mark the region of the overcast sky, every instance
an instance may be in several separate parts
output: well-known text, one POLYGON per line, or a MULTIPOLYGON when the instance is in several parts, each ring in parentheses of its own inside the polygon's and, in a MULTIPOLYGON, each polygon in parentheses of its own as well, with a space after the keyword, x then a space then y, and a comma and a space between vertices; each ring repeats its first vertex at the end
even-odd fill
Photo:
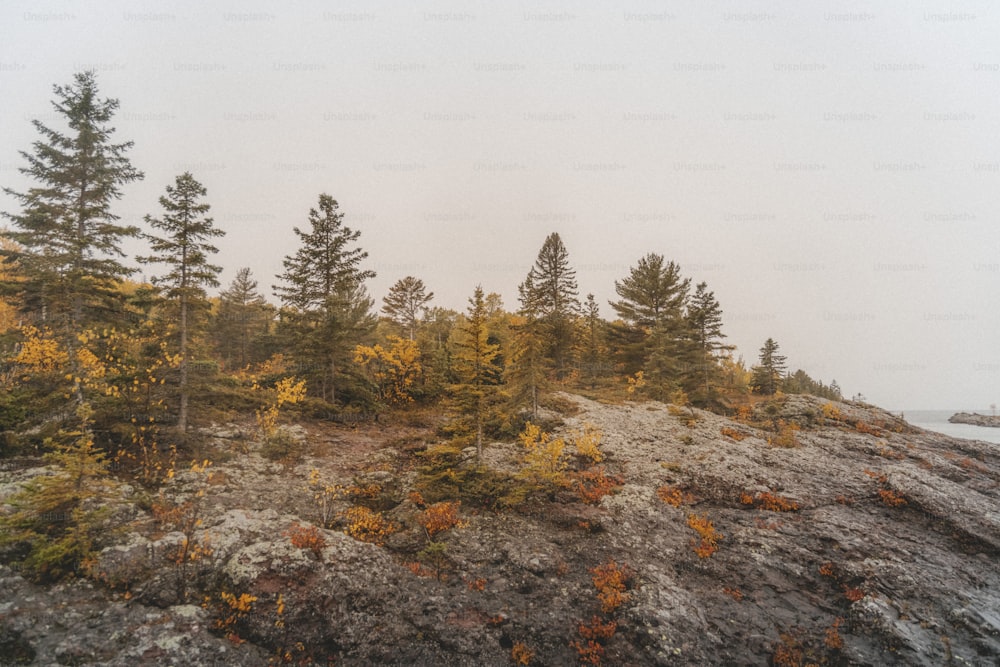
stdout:
MULTIPOLYGON (((560 232, 578 274, 581 296, 593 291, 610 318, 614 285, 645 252, 658 252, 679 263, 685 276, 708 283, 722 305, 729 340, 751 362, 767 337, 775 337, 790 366, 889 408, 986 409, 1000 398, 1000 14, 994 2, 846 2, 484 3, 182 2, 3 1, 0 13, 0 184, 25 189, 20 155, 37 138, 31 118, 59 126, 51 111, 52 85, 70 83, 74 72, 93 67, 103 95, 120 99, 116 139, 136 142, 130 157, 147 178, 128 187, 116 210, 130 223, 159 212, 157 199, 178 174, 188 169, 206 186, 216 223, 228 233, 219 244, 224 284, 247 265, 268 294, 283 257, 297 248, 294 233, 323 191, 338 200, 378 276, 368 288, 379 303, 390 285, 408 273, 424 279, 441 306, 463 309, 477 282, 515 308, 517 290, 548 233, 560 232)), ((13 210, 14 201, 0 195, 0 209, 13 210)))

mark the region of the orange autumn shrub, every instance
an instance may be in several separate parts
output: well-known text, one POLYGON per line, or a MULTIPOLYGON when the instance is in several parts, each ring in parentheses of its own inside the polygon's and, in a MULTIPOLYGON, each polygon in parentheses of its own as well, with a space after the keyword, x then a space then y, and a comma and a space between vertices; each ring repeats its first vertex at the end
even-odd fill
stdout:
POLYGON ((460 500, 456 502, 441 502, 428 506, 418 517, 417 521, 425 530, 429 538, 441 532, 457 526, 461 527, 463 523, 459 517, 460 500))
POLYGON ((687 521, 688 526, 698 534, 700 539, 698 543, 692 545, 695 552, 699 558, 708 558, 718 550, 718 542, 725 537, 716 531, 712 522, 706 517, 690 514, 687 521))
POLYGON ((573 480, 578 495, 582 501, 588 504, 598 504, 602 498, 614 492, 623 484, 624 480, 620 477, 606 475, 604 467, 583 471, 573 475, 573 480))
POLYGON ((627 565, 620 566, 612 559, 603 564, 589 570, 592 576, 592 580, 597 592, 597 597, 601 602, 603 613, 613 613, 630 598, 627 587, 633 576, 631 568, 627 565))
POLYGON ((344 532, 355 539, 377 545, 382 546, 386 537, 395 531, 395 526, 380 512, 375 512, 364 506, 355 506, 348 509, 344 514, 347 523, 344 532))
POLYGON ((326 547, 326 542, 323 536, 315 526, 302 526, 297 521, 283 534, 290 538, 291 544, 297 548, 311 550, 317 558, 321 557, 322 550, 326 547))
POLYGON ((534 657, 535 652, 527 647, 523 642, 516 642, 511 650, 511 658, 515 665, 530 665, 534 657))

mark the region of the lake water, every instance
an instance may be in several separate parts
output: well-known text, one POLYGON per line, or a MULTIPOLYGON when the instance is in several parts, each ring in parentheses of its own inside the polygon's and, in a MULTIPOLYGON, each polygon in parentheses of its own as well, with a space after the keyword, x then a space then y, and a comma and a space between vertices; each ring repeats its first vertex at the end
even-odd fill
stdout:
MULTIPOLYGON (((977 440, 1000 444, 1000 428, 994 427, 983 427, 965 424, 955 424, 948 422, 948 418, 960 410, 915 410, 902 412, 906 421, 915 426, 954 437, 977 440)), ((992 414, 981 410, 978 414, 992 414)), ((975 412, 969 409, 964 412, 975 412)))

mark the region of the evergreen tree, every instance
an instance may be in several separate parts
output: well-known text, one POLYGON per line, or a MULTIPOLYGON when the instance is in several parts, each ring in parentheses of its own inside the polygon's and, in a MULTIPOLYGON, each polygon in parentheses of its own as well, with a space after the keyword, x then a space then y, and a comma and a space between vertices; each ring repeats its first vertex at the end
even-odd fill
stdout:
POLYGON ((584 376, 589 380, 592 390, 596 385, 596 380, 605 373, 602 363, 604 351, 604 321, 600 318, 599 307, 593 294, 588 294, 584 306, 584 314, 582 323, 583 331, 583 348, 582 353, 584 376))
POLYGON ((700 371, 700 382, 703 388, 706 402, 712 399, 711 375, 718 367, 716 354, 734 349, 733 346, 725 345, 721 340, 727 337, 722 331, 722 310, 712 291, 708 291, 706 282, 700 282, 688 304, 686 316, 687 324, 694 343, 693 355, 696 366, 700 371))
POLYGON ((832 395, 831 398, 835 400, 842 400, 842 392, 836 380, 835 379, 831 381, 829 389, 832 395))
POLYGON ((760 351, 759 364, 754 367, 751 387, 756 394, 774 395, 781 385, 781 381, 785 371, 785 357, 778 354, 779 346, 772 338, 768 338, 760 351))
POLYGON ((5 500, 14 510, 0 516, 0 547, 16 545, 27 551, 19 569, 36 580, 56 580, 76 575, 89 559, 93 557, 94 544, 110 511, 106 505, 115 484, 108 479, 108 461, 104 453, 94 445, 88 421, 92 411, 88 403, 83 403, 76 409, 82 428, 68 432, 61 431, 49 445, 55 448, 45 455, 46 462, 55 468, 54 474, 37 476, 24 485, 23 489, 5 500))
POLYGON ((408 276, 397 281, 390 289, 388 294, 384 297, 382 311, 405 331, 411 341, 415 340, 415 336, 420 312, 426 309, 428 303, 434 296, 433 292, 427 293, 423 281, 412 276, 408 276))
POLYGON ((620 318, 632 326, 641 328, 650 329, 661 323, 680 319, 688 294, 690 279, 681 279, 679 266, 671 261, 665 264, 663 255, 651 253, 639 260, 636 266, 630 269, 630 275, 620 281, 615 281, 616 293, 622 298, 618 301, 610 303, 620 318))
POLYGON ((373 303, 367 294, 362 281, 375 276, 373 271, 360 269, 359 265, 368 255, 362 249, 349 247, 360 237, 360 232, 346 227, 337 202, 327 194, 320 194, 318 208, 309 210, 310 227, 306 232, 294 227, 294 232, 300 239, 300 247, 295 254, 284 258, 285 272, 277 277, 285 283, 274 287, 285 308, 282 315, 296 340, 296 352, 301 368, 312 372, 319 381, 321 396, 333 403, 337 397, 336 388, 342 369, 355 344, 374 329, 375 319, 370 311, 373 303))
POLYGON ((553 364, 548 354, 550 349, 544 323, 535 307, 534 292, 532 273, 519 287, 520 310, 511 327, 513 335, 510 355, 505 372, 505 379, 509 387, 512 405, 516 408, 527 407, 530 411, 531 417, 536 419, 542 392, 548 389, 548 376, 553 364))
POLYGON ((665 320, 655 324, 641 343, 645 359, 643 366, 647 394, 655 400, 668 401, 674 392, 679 389, 690 389, 693 371, 696 367, 692 360, 693 344, 682 327, 684 320, 665 320))
POLYGON ((552 233, 546 239, 527 278, 519 287, 523 315, 531 319, 537 319, 541 325, 540 332, 543 337, 546 356, 552 360, 556 374, 562 376, 571 362, 574 339, 574 321, 580 310, 575 272, 569 265, 568 253, 558 233, 552 233))
POLYGON ((424 396, 434 397, 442 395, 454 381, 452 370, 452 355, 451 334, 459 317, 457 311, 432 306, 425 315, 423 326, 419 328, 417 341, 420 348, 424 373, 421 378, 424 396))
POLYGON ((0 335, 15 326, 18 320, 18 310, 15 305, 14 293, 18 290, 17 284, 21 282, 21 275, 16 260, 9 263, 2 262, 4 251, 15 252, 19 251, 20 247, 7 237, 0 233, 0 335), (2 289, 9 286, 9 290, 2 289))
POLYGON ((781 384, 781 388, 785 393, 794 394, 810 394, 822 398, 826 398, 832 400, 841 400, 842 396, 835 380, 828 386, 824 385, 822 381, 818 381, 811 378, 803 369, 798 369, 793 373, 784 378, 781 384))
POLYGON ((180 404, 178 419, 178 431, 186 433, 188 420, 189 322, 194 307, 205 304, 205 287, 215 287, 219 285, 217 277, 222 268, 208 263, 208 255, 217 253, 219 249, 206 242, 210 238, 223 236, 225 232, 214 227, 213 219, 206 216, 210 208, 209 204, 201 201, 207 190, 188 171, 176 177, 174 186, 166 186, 166 195, 160 197, 159 202, 164 211, 162 218, 145 217, 145 222, 166 235, 162 237, 147 235, 153 255, 136 258, 141 263, 157 263, 169 267, 166 274, 154 280, 154 284, 166 285, 166 298, 177 302, 179 312, 180 404))
POLYGON ((648 391, 657 398, 664 398, 673 390, 680 386, 681 375, 690 357, 690 346, 684 314, 690 281, 681 278, 679 266, 672 262, 665 262, 662 255, 650 253, 639 260, 624 279, 615 282, 615 289, 621 300, 610 303, 622 321, 612 327, 611 332, 621 361, 627 373, 643 370, 646 376, 648 391))
POLYGON ((244 267, 239 269, 236 276, 227 289, 220 292, 219 305, 215 320, 216 344, 227 366, 246 367, 256 357, 252 353, 252 342, 268 333, 273 316, 274 309, 258 291, 258 282, 252 278, 250 268, 244 267))
POLYGON ((496 393, 496 384, 498 380, 497 367, 493 362, 499 353, 499 347, 489 342, 486 306, 482 287, 478 285, 469 301, 466 318, 458 327, 453 361, 455 373, 458 381, 451 389, 459 414, 465 419, 470 430, 475 433, 477 460, 481 461, 484 425, 489 407, 496 393))
POLYGON ((5 283, 5 291, 18 293, 21 308, 44 322, 57 325, 68 340, 90 321, 105 321, 120 308, 113 297, 116 283, 134 271, 121 264, 123 239, 138 235, 137 227, 119 224, 119 217, 111 212, 111 204, 122 196, 121 186, 143 178, 126 156, 133 142, 111 143, 114 130, 110 123, 120 103, 114 99, 100 99, 94 72, 76 73, 73 84, 53 87, 56 98, 52 103, 56 113, 67 121, 68 133, 49 127, 37 120, 32 123, 42 137, 32 145, 32 151, 19 153, 29 164, 19 171, 39 183, 22 194, 6 188, 4 192, 18 200, 22 208, 20 214, 2 213, 17 229, 6 234, 18 245, 0 250, 5 262, 16 262, 22 280, 5 283))
POLYGON ((537 420, 539 405, 542 394, 549 389, 548 372, 551 363, 545 358, 545 348, 539 322, 522 316, 517 316, 513 321, 511 326, 513 333, 512 349, 505 371, 505 380, 508 385, 511 403, 516 408, 527 407, 533 420, 537 420))

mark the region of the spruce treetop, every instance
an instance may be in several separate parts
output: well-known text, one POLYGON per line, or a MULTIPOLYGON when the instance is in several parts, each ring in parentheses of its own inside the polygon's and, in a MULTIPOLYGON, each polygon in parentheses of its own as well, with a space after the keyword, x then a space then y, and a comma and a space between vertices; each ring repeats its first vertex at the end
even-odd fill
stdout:
POLYGON ((558 233, 551 233, 546 239, 528 275, 519 288, 519 293, 523 312, 544 319, 554 317, 564 318, 572 316, 579 311, 578 292, 575 270, 569 266, 568 253, 558 233))
POLYGON ((637 265, 631 268, 629 276, 615 282, 615 289, 621 300, 609 303, 621 318, 632 325, 651 329, 671 319, 679 318, 687 300, 690 280, 680 278, 680 267, 672 261, 666 263, 662 254, 649 253, 638 261, 637 265))
POLYGON ((15 290, 20 293, 23 310, 41 313, 48 319, 66 317, 72 329, 90 319, 113 303, 111 293, 115 283, 135 272, 121 263, 123 239, 139 235, 138 227, 120 224, 110 205, 122 196, 122 185, 142 179, 143 173, 134 168, 126 155, 133 142, 111 143, 115 129, 109 125, 120 103, 114 99, 100 99, 94 72, 77 73, 72 84, 54 87, 55 99, 52 103, 57 115, 64 119, 69 132, 59 131, 38 120, 32 122, 41 137, 33 143, 32 150, 19 153, 28 164, 19 171, 38 183, 25 192, 3 189, 21 205, 20 213, 3 212, 3 216, 12 222, 15 229, 7 234, 18 247, 1 251, 5 262, 16 262, 26 280, 15 290))
POLYGON ((308 218, 310 226, 305 232, 297 226, 292 229, 302 242, 295 254, 286 257, 283 261, 285 272, 276 276, 286 284, 274 286, 275 293, 286 306, 290 306, 302 312, 330 310, 333 301, 354 292, 366 279, 375 277, 375 271, 359 269, 359 265, 369 255, 364 250, 348 247, 360 237, 360 231, 352 230, 343 223, 343 215, 336 200, 326 194, 320 194, 317 208, 310 209, 308 218))

